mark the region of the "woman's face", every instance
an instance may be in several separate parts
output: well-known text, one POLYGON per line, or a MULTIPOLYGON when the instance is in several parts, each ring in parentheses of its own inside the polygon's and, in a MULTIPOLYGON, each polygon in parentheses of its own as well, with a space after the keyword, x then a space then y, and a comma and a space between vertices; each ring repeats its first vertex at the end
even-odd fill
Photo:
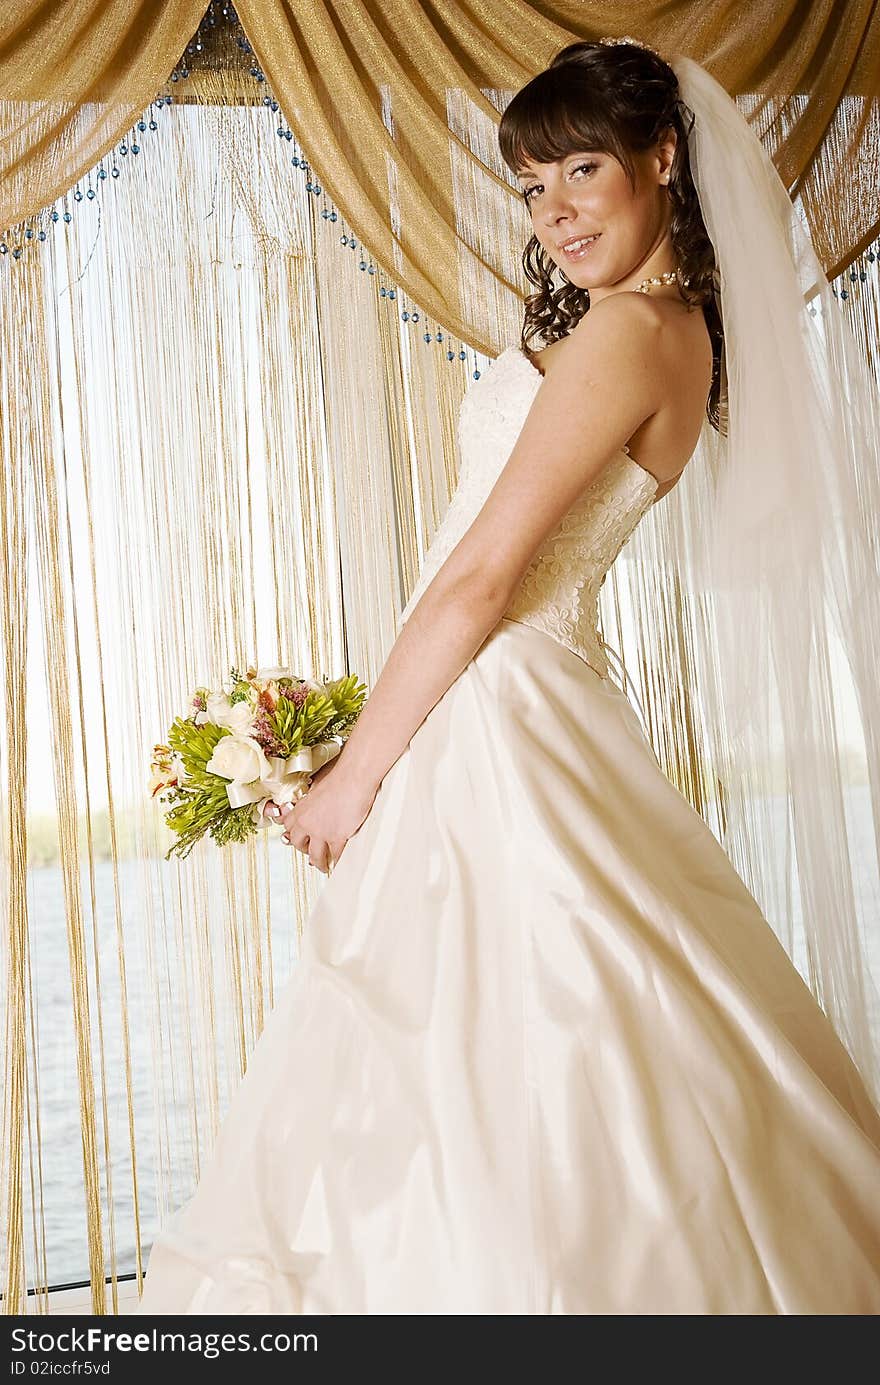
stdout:
POLYGON ((609 292, 636 286, 642 279, 673 265, 672 248, 668 236, 670 212, 667 190, 676 134, 671 131, 669 140, 634 156, 636 181, 634 190, 622 165, 610 153, 582 150, 548 164, 536 164, 528 160, 517 172, 527 203, 534 233, 551 261, 562 268, 573 285, 590 290, 592 301, 609 292))

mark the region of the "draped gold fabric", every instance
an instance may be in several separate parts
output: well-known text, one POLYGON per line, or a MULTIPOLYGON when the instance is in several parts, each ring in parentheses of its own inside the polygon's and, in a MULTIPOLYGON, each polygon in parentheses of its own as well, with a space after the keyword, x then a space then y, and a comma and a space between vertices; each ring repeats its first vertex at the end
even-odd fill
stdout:
MULTIPOLYGON (((880 28, 873 0, 852 0, 836 6, 756 0, 732 10, 723 0, 694 0, 626 6, 613 3, 524 4, 523 0, 304 0, 240 0, 238 14, 274 93, 340 212, 403 289, 439 323, 490 355, 501 349, 520 290, 516 270, 501 247, 463 227, 456 211, 457 160, 512 200, 516 194, 501 169, 487 167, 450 115, 450 93, 463 94, 490 123, 498 120, 490 93, 518 88, 568 42, 630 32, 667 54, 680 50, 704 64, 731 93, 757 97, 752 117, 790 191, 799 193, 825 270, 833 278, 877 233, 880 222, 878 91, 880 87, 880 28), (491 284, 491 293, 472 294, 474 280, 491 284)), ((120 0, 83 0, 35 6, 28 0, 7 0, 0 23, 0 227, 35 212, 94 165, 145 106, 197 27, 202 1, 133 7, 120 0)))

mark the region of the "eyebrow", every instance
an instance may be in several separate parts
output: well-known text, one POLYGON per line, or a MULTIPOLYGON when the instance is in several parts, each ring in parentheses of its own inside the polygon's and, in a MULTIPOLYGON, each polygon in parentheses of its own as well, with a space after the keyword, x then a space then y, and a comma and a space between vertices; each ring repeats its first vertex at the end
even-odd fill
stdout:
MULTIPOLYGON (((606 151, 598 149, 594 149, 589 146, 572 150, 567 154, 562 156, 563 159, 571 157, 580 157, 584 155, 602 155, 606 151)), ((528 177, 537 177, 537 175, 521 166, 514 170, 514 174, 517 178, 528 177)))

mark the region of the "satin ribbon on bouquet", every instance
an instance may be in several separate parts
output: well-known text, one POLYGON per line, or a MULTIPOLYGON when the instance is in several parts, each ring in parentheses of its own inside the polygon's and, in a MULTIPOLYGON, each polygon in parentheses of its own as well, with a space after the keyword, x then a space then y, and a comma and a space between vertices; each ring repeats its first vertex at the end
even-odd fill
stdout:
POLYGON ((271 773, 248 783, 232 780, 227 786, 227 795, 232 809, 255 803, 253 821, 257 827, 265 828, 273 824, 263 816, 263 809, 270 799, 281 805, 297 801, 307 792, 311 775, 339 754, 343 745, 342 741, 330 740, 303 747, 289 757, 266 756, 271 773))

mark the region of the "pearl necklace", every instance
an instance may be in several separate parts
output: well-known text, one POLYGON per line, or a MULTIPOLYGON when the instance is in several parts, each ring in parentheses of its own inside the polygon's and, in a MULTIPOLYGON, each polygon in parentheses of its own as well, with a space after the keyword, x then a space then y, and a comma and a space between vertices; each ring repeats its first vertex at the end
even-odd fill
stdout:
POLYGON ((678 281, 678 270, 665 272, 658 276, 653 276, 644 280, 638 285, 634 291, 648 293, 651 287, 655 286, 671 284, 678 281))

